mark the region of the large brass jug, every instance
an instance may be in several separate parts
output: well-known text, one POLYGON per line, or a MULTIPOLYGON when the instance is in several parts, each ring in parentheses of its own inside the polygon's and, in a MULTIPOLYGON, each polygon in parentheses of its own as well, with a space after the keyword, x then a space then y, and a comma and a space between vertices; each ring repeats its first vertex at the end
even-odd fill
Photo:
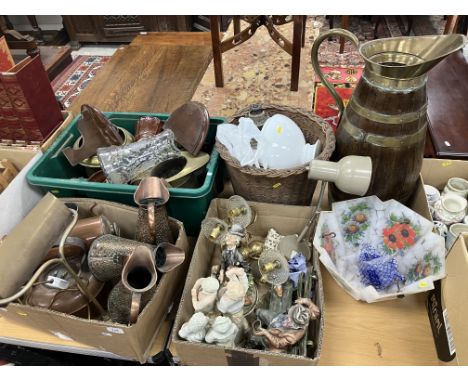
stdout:
MULTIPOLYGON (((376 195, 383 200, 395 199, 405 204, 415 189, 421 168, 424 151, 427 121, 426 111, 427 107, 426 84, 428 71, 447 56, 463 47, 466 42, 466 37, 459 34, 436 36, 404 37, 379 39, 360 44, 356 36, 350 32, 343 29, 333 29, 320 35, 313 44, 311 55, 314 69, 335 100, 340 111, 340 120, 336 134, 336 148, 332 160, 338 160, 347 155, 362 155, 371 157, 373 164, 373 175, 367 195, 376 195), (321 70, 318 61, 318 51, 321 43, 331 36, 339 36, 350 40, 358 49, 365 62, 363 74, 355 89, 346 109, 336 90, 329 84, 321 70)), ((354 197, 339 191, 333 184, 330 191, 332 200, 337 201, 354 197)))

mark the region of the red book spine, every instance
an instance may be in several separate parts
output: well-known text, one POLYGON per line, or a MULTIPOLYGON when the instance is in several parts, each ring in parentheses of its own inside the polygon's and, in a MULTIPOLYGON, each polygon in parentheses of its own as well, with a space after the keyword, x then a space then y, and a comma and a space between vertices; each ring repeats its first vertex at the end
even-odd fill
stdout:
POLYGON ((0 132, 1 136, 0 139, 6 139, 16 141, 26 141, 26 135, 22 127, 21 123, 8 95, 8 93, 0 75, 0 108, 2 116, 1 128, 0 132), (5 134, 5 137, 2 135, 5 134))
POLYGON ((29 104, 24 95, 21 85, 17 80, 16 76, 3 76, 2 80, 9 98, 18 118, 25 136, 26 143, 37 142, 42 142, 45 137, 42 134, 39 126, 31 109, 29 104))

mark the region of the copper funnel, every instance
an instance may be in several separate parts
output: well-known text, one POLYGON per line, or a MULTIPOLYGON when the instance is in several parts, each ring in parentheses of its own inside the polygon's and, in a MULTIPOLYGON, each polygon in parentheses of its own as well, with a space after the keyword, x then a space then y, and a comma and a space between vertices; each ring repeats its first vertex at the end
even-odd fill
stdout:
POLYGON ((171 271, 183 263, 185 259, 185 251, 184 251, 175 245, 165 242, 157 246, 154 252, 154 255, 157 269, 162 273, 166 273, 171 271))

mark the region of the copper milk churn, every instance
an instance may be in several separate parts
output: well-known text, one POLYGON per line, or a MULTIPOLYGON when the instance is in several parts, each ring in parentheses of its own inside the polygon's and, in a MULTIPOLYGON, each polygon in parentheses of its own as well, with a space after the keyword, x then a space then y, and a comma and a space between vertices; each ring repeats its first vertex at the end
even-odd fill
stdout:
MULTIPOLYGON (((427 120, 426 111, 427 107, 426 84, 428 71, 446 57, 464 46, 467 39, 462 34, 404 37, 379 39, 360 44, 357 37, 352 33, 343 29, 333 29, 320 35, 313 44, 311 55, 314 69, 337 103, 341 115, 336 134, 336 148, 332 160, 336 161, 347 155, 363 155, 372 157, 372 179, 367 195, 376 195, 383 200, 395 199, 403 203, 407 202, 414 190, 418 180, 424 154, 427 120), (321 71, 318 61, 318 51, 321 43, 331 36, 343 37, 350 40, 358 49, 365 62, 364 71, 345 109, 340 97, 321 71)), ((345 200, 354 197, 339 190, 331 184, 330 196, 333 201, 345 200)))

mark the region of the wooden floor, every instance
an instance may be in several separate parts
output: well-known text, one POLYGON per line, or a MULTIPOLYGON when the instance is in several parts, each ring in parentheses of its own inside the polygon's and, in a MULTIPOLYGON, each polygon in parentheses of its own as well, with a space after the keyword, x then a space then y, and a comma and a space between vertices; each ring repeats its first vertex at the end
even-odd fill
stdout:
POLYGON ((82 104, 89 104, 103 111, 136 112, 171 112, 184 103, 191 99, 212 58, 211 47, 211 40, 207 38, 209 33, 200 32, 193 37, 194 33, 150 33, 138 36, 130 45, 119 48, 106 65, 82 92, 69 108, 75 115, 79 113, 82 104))

